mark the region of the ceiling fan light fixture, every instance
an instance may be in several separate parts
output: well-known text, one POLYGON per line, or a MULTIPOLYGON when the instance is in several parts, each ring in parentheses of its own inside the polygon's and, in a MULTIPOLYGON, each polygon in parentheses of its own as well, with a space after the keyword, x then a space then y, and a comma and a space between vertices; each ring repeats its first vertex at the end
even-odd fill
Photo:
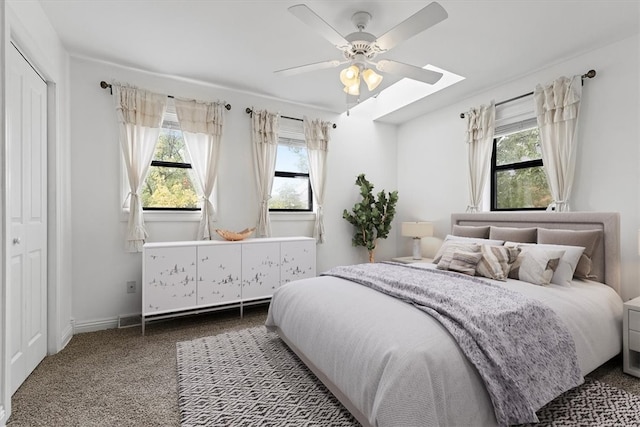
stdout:
POLYGON ((358 96, 360 95, 360 82, 358 78, 358 81, 355 83, 349 86, 345 86, 343 90, 343 91, 349 95, 358 96))
POLYGON ((363 78, 366 84, 369 91, 375 90, 379 85, 384 77, 378 74, 373 70, 368 68, 363 71, 363 78))
POLYGON ((350 87, 356 84, 360 85, 359 84, 360 80, 360 75, 359 77, 360 72, 359 68, 355 65, 351 65, 340 72, 340 80, 345 87, 350 87))

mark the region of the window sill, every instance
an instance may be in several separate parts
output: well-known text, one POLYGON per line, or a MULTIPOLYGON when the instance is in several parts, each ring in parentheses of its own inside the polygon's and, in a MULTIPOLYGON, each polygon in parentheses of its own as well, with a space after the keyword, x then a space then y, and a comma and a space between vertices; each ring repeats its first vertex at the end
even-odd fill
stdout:
MULTIPOLYGON (((174 211, 144 211, 143 214, 145 222, 199 222, 201 219, 201 211, 190 211, 186 212, 174 211)), ((270 221, 316 221, 316 212, 270 212, 270 221)), ((121 214, 121 222, 127 222, 129 218, 129 212, 124 210, 121 214)))
MULTIPOLYGON (((201 211, 143 211, 144 222, 199 222, 201 219, 201 211)), ((129 210, 124 210, 121 214, 121 221, 125 222, 129 220, 129 210)))
POLYGON ((315 212, 270 212, 270 220, 273 221, 315 221, 316 217, 315 212))

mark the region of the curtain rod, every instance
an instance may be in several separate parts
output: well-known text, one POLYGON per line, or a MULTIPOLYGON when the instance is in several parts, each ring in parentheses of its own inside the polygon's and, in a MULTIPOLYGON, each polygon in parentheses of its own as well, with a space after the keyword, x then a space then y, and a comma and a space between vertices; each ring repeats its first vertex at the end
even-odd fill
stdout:
MULTIPOLYGON (((496 103, 495 106, 497 106, 510 102, 523 98, 528 96, 533 95, 534 91, 518 96, 496 103)), ((582 82, 584 85, 584 79, 587 78, 592 78, 596 76, 596 71, 592 69, 593 70, 590 70, 586 73, 581 76, 582 82)), ((465 113, 460 113, 460 118, 465 118, 465 113)))
MULTIPOLYGON (((280 117, 287 119, 298 121, 304 121, 303 119, 299 118, 291 117, 287 116, 283 116, 281 115, 280 117)), ((248 106, 245 110, 246 113, 252 115, 253 113, 253 109, 249 107, 248 106)), ((334 123, 332 123, 332 128, 337 128, 337 125, 334 123)))
MULTIPOLYGON (((113 94, 112 87, 112 85, 105 82, 106 81, 101 81, 100 83, 100 87, 104 89, 108 89, 107 88, 110 90, 111 94, 113 94)), ((231 110, 231 106, 230 104, 225 102, 224 106, 226 110, 231 110)), ((171 95, 167 95, 168 98, 173 98, 175 97, 171 95)))

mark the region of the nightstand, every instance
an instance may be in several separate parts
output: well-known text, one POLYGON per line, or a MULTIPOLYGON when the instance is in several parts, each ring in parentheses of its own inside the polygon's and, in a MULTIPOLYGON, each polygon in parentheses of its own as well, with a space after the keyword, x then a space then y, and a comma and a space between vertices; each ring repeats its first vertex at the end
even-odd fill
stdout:
POLYGON ((413 257, 409 256, 407 257, 400 257, 392 258, 392 261, 408 264, 415 263, 432 263, 434 259, 430 258, 413 259, 413 257))
POLYGON ((640 377, 640 296, 624 303, 623 320, 623 371, 628 374, 640 377))

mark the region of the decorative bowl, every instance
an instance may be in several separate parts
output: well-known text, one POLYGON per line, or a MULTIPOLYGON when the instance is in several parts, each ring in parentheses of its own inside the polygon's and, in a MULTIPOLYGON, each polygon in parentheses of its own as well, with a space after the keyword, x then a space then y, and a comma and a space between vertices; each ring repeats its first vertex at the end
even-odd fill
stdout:
POLYGON ((251 228, 247 228, 239 232, 235 232, 227 230, 219 229, 214 230, 223 238, 228 241, 238 241, 243 240, 251 235, 255 231, 255 227, 251 228))

